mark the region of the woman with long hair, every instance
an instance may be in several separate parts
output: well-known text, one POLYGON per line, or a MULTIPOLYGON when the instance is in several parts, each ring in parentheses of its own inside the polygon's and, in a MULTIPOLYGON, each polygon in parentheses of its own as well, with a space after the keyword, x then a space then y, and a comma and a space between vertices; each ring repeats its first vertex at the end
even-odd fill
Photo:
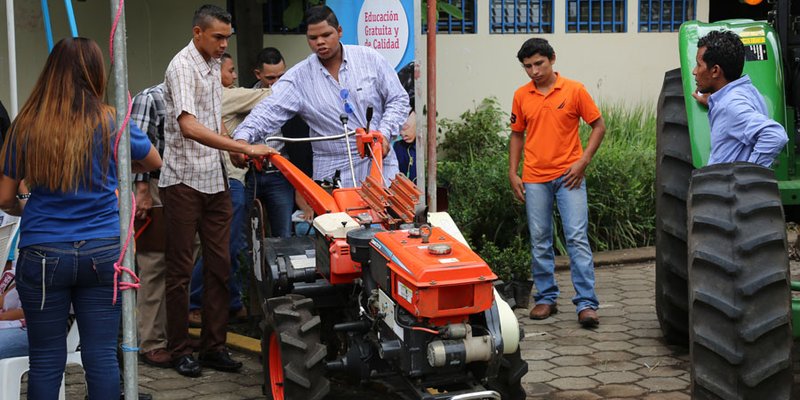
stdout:
MULTIPOLYGON (((84 38, 66 38, 57 43, 50 54, 29 98, 10 127, 0 154, 0 208, 12 215, 22 215, 16 281, 28 329, 30 365, 28 388, 28 399, 57 399, 66 360, 67 320, 71 305, 76 316, 81 338, 81 353, 87 384, 89 399, 111 399, 119 397, 119 371, 116 350, 121 304, 113 300, 114 264, 120 253, 120 222, 118 214, 117 171, 113 148, 117 134, 113 108, 103 103, 106 81, 102 53, 94 41, 84 38), (30 193, 17 193, 21 179, 30 187, 30 193)), ((147 171, 161 167, 161 159, 145 135, 131 124, 129 144, 133 171, 147 171)))

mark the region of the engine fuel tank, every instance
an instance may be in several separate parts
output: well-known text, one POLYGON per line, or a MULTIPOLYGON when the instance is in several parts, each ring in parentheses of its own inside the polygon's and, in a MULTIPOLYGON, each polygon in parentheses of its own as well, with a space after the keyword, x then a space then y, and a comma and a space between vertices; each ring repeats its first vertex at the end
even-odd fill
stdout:
POLYGON ((400 305, 419 318, 444 318, 477 313, 492 307, 493 289, 492 283, 497 277, 483 260, 468 247, 455 239, 440 228, 424 226, 430 231, 421 235, 411 230, 398 230, 377 233, 370 244, 386 261, 391 272, 391 295, 400 305))

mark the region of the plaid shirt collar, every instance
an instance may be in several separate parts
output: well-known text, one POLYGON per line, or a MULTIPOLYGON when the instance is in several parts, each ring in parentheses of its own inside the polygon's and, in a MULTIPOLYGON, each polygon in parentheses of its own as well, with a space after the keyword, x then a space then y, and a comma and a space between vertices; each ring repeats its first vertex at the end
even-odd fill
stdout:
POLYGON ((197 48, 193 40, 187 45, 190 57, 194 62, 199 72, 203 75, 207 75, 211 73, 213 69, 216 65, 220 64, 220 60, 212 57, 207 60, 206 61, 197 48))

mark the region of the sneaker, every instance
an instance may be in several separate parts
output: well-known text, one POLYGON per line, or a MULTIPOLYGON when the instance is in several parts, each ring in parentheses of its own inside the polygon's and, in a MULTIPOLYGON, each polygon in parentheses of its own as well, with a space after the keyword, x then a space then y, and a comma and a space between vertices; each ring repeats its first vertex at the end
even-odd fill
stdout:
POLYGON ((201 328, 202 326, 202 313, 201 309, 197 309, 193 310, 190 310, 188 316, 188 323, 190 327, 197 328, 201 328))

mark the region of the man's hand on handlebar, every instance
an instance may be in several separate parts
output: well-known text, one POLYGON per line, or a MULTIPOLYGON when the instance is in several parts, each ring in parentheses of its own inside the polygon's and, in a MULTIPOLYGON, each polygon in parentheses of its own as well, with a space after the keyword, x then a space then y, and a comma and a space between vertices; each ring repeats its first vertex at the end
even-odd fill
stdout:
POLYGON ((248 145, 248 143, 240 153, 236 152, 230 152, 230 157, 231 161, 236 167, 243 168, 247 168, 249 159, 264 159, 273 154, 280 154, 273 148, 263 144, 248 145))
POLYGON ((262 144, 257 144, 255 145, 250 145, 247 151, 246 155, 252 158, 263 158, 273 154, 279 154, 275 149, 269 146, 262 144))

